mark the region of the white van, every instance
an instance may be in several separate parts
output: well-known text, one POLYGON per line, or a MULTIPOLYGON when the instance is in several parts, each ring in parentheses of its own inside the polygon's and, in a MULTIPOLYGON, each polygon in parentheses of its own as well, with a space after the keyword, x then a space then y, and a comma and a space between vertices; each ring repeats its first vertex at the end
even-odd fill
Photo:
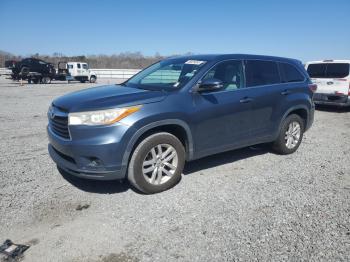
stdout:
POLYGON ((313 83, 317 85, 317 89, 314 95, 314 100, 315 104, 321 104, 343 106, 350 106, 350 60, 324 60, 322 61, 318 61, 308 62, 305 66, 308 73, 313 83))
POLYGON ((70 74, 71 78, 69 81, 77 80, 83 83, 87 81, 90 81, 90 83, 95 83, 97 78, 96 73, 90 70, 88 64, 84 62, 68 62, 67 64, 67 68, 70 74))

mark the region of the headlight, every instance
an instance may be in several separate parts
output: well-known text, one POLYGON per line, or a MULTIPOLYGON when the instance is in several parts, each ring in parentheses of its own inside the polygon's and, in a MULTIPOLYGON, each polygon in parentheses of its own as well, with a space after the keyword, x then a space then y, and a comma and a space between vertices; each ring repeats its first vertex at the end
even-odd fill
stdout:
POLYGON ((69 125, 107 125, 112 124, 120 120, 137 111, 142 107, 140 106, 132 106, 134 107, 130 107, 111 109, 95 111, 80 112, 74 113, 69 113, 69 125))

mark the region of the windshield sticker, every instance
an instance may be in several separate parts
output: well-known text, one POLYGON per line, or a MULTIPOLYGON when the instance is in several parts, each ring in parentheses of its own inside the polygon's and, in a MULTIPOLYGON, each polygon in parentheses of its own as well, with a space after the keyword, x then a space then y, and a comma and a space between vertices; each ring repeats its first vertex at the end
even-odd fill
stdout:
POLYGON ((195 60, 189 60, 184 63, 186 64, 196 65, 200 65, 204 63, 205 63, 205 61, 195 60))

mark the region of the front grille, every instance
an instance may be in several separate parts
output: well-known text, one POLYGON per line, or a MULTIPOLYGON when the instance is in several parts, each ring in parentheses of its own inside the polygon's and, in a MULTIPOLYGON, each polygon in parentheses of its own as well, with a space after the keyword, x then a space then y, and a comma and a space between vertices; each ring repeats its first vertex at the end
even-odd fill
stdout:
POLYGON ((52 131, 57 135, 66 139, 70 139, 70 136, 68 128, 68 117, 66 116, 57 116, 57 115, 52 118, 50 118, 50 126, 52 131))

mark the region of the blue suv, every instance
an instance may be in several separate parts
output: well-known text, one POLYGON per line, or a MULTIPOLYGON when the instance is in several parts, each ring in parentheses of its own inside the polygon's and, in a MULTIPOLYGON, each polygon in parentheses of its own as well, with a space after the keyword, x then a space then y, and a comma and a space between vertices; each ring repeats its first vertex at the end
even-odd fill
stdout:
POLYGON ((311 83, 308 75, 300 61, 292 59, 266 56, 229 54, 230 55, 199 55, 170 58, 153 64, 122 84, 97 87, 74 92, 55 99, 50 106, 48 113, 49 122, 47 129, 49 140, 48 149, 51 157, 60 169, 72 175, 84 178, 110 180, 127 178, 133 186, 145 193, 156 193, 171 188, 180 180, 185 162, 222 152, 261 143, 271 143, 273 149, 280 154, 289 154, 295 152, 301 143, 303 134, 312 124, 314 113, 313 93, 317 87, 311 83))

